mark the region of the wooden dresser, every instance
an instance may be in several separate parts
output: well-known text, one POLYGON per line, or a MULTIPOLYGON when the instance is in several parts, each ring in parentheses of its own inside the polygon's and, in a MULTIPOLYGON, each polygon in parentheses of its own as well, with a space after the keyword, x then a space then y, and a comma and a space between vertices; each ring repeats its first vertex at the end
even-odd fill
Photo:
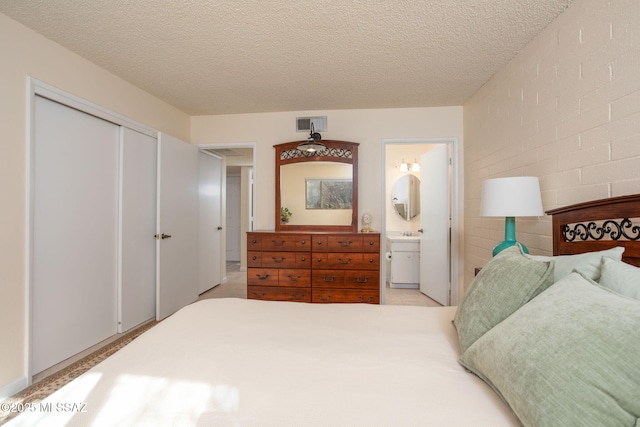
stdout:
POLYGON ((247 298, 254 299, 324 303, 370 303, 379 304, 380 270, 380 235, 376 233, 288 232, 267 232, 247 232, 248 267, 247 272, 247 298))

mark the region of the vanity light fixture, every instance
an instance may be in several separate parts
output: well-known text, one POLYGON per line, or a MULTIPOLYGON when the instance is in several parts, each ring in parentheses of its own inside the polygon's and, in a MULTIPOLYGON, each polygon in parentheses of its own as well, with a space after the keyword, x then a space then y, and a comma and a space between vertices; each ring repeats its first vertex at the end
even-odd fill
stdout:
POLYGON ((402 162, 399 167, 399 168, 401 172, 410 172, 408 171, 416 172, 420 171, 420 166, 418 162, 417 164, 417 159, 415 159, 413 164, 410 164, 403 159, 402 158, 402 162))
POLYGON ((309 153, 314 153, 325 150, 326 146, 321 142, 321 137, 320 133, 314 131, 314 125, 315 124, 311 123, 310 130, 310 134, 307 140, 297 146, 297 149, 309 153))

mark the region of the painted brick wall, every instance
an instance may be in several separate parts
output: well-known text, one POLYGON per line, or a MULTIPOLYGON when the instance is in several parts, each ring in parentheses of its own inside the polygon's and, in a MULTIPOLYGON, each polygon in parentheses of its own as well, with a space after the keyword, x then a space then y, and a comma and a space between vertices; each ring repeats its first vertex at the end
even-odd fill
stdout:
MULTIPOLYGON (((491 248, 504 238, 504 220, 479 217, 481 182, 486 178, 527 175, 540 177, 544 210, 590 200, 640 192, 640 0, 577 0, 464 105, 465 165, 465 285, 472 281, 474 268, 484 265, 491 256, 491 248)), ((531 253, 551 254, 552 246, 550 217, 517 219, 517 239, 527 245, 531 253)))

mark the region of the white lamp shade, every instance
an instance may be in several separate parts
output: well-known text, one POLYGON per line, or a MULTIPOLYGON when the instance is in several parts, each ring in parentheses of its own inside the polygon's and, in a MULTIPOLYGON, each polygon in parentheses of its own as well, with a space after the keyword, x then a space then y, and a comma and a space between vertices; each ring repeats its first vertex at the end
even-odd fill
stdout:
POLYGON ((509 217, 540 216, 544 215, 542 204, 538 177, 509 177, 503 178, 488 179, 483 182, 480 215, 494 217, 509 217))

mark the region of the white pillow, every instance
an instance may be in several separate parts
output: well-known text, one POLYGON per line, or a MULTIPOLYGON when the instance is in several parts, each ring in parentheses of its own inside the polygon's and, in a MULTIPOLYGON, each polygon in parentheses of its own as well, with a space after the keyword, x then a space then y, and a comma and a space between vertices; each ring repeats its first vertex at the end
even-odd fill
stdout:
POLYGON ((602 258, 601 275, 599 283, 602 286, 628 297, 640 300, 640 268, 621 262, 606 258, 602 258))
POLYGON ((616 247, 611 249, 595 252, 589 252, 581 254, 553 256, 527 255, 529 258, 540 261, 549 261, 553 260, 555 264, 554 275, 554 283, 566 276, 575 270, 581 273, 587 277, 595 281, 599 281, 602 261, 603 258, 609 258, 617 261, 621 261, 625 247, 616 247))

